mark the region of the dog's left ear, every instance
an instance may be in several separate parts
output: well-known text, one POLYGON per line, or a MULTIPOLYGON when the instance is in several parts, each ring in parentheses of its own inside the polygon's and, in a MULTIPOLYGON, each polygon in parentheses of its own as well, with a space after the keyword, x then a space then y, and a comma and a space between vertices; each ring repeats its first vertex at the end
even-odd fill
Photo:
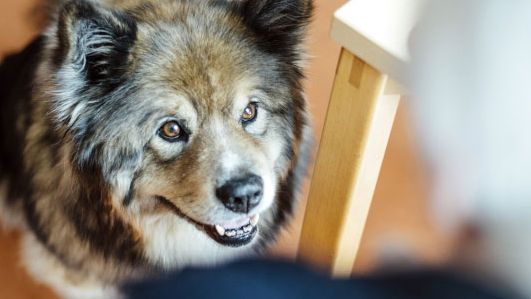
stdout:
POLYGON ((296 55, 299 45, 303 42, 307 28, 313 14, 313 0, 232 0, 237 3, 238 9, 245 23, 256 35, 262 46, 269 52, 276 53, 291 54, 296 55))

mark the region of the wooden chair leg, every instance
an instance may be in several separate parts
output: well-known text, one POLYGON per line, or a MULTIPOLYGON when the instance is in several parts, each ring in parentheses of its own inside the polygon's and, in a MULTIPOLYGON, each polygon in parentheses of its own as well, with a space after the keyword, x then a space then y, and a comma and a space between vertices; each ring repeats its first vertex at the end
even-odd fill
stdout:
POLYGON ((400 97, 399 95, 384 95, 388 78, 343 48, 338 67, 310 189, 299 248, 299 259, 314 265, 336 277, 349 276, 352 270, 371 202, 400 97))

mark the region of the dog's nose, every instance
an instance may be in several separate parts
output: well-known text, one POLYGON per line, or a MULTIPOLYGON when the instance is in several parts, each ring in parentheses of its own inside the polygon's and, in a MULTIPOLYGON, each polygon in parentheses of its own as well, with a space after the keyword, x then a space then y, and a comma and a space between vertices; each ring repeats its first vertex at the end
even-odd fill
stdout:
POLYGON ((216 195, 221 202, 230 210, 237 213, 247 213, 259 204, 263 193, 263 180, 258 176, 254 175, 250 175, 243 178, 233 179, 230 180, 220 187, 216 189, 216 195))

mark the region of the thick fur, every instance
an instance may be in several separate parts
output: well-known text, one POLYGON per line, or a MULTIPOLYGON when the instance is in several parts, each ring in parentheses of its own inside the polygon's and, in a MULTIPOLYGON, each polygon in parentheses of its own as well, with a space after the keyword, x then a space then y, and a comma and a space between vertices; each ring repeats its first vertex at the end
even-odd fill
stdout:
POLYGON ((69 1, 58 8, 54 20, 45 33, 19 54, 7 58, 0 67, 1 139, 0 175, 7 197, 2 200, 3 214, 16 219, 26 234, 24 250, 28 267, 37 278, 50 284, 66 297, 107 297, 116 295, 115 287, 126 280, 191 265, 211 265, 258 251, 272 242, 294 208, 296 192, 304 172, 309 149, 309 132, 306 105, 302 89, 303 38, 312 13, 312 2, 308 0, 161 0, 155 1, 118 0, 105 2, 87 1, 69 1), (218 244, 189 219, 211 225, 238 217, 215 198, 214 187, 242 173, 252 173, 261 177, 264 185, 263 201, 248 214, 261 214, 258 235, 250 244, 236 248, 218 244), (187 136, 178 142, 170 143, 157 136, 158 128, 169 118, 178 120, 187 136), (257 102, 258 113, 254 122, 243 124, 240 120, 241 112, 250 101, 257 102))

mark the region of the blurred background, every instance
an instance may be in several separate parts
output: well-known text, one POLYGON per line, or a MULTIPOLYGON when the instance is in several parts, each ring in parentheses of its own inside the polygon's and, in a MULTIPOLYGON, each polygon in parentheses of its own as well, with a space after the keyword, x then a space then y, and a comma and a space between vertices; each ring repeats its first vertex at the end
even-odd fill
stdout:
MULTIPOLYGON (((399 109, 376 190, 355 268, 354 273, 365 273, 391 264, 395 265, 407 262, 408 265, 423 264, 435 265, 445 262, 449 257, 453 247, 453 237, 438 230, 429 219, 427 202, 428 182, 420 161, 415 139, 409 120, 407 103, 403 102, 399 109)), ((311 57, 308 70, 307 92, 314 123, 315 140, 319 141, 338 59, 340 48, 328 37, 333 12, 343 4, 345 0, 316 0, 317 9, 308 44, 311 57)), ((1 0, 0 5, 0 58, 11 52, 20 50, 41 31, 39 18, 36 9, 39 0, 1 0)), ((18 236, 16 232, 0 232, 0 285, 2 298, 55 298, 48 289, 33 282, 18 264, 18 236)), ((308 187, 307 183, 301 195, 301 204, 296 216, 278 243, 271 251, 272 256, 291 259, 295 257, 296 253, 308 187)))

